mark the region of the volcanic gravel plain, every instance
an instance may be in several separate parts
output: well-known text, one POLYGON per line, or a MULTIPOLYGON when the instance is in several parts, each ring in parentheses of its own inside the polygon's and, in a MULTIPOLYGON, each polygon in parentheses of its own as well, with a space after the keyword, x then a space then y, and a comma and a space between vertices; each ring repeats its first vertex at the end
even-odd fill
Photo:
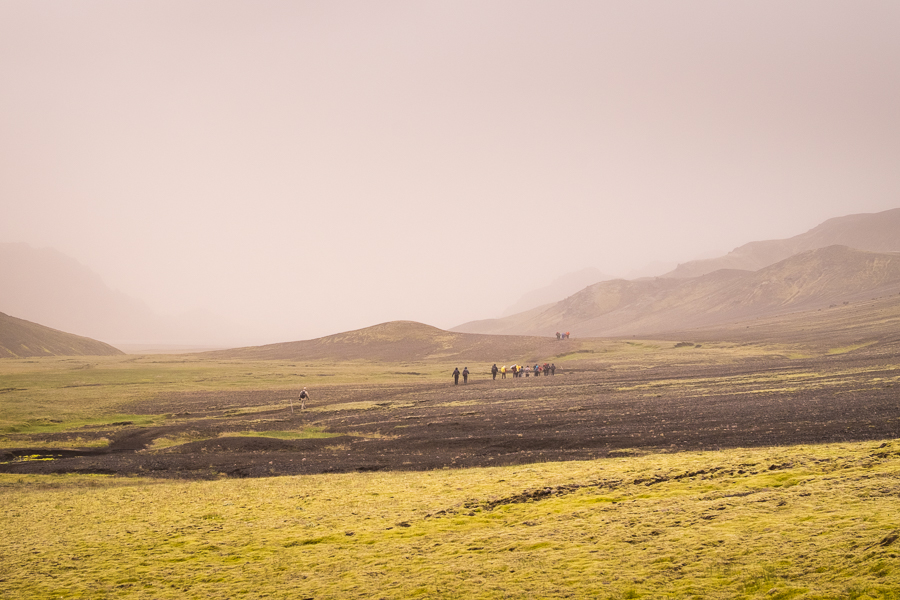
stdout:
POLYGON ((802 357, 766 352, 713 361, 712 351, 689 344, 668 349, 660 359, 649 353, 628 360, 609 361, 585 351, 584 359, 563 360, 554 376, 491 379, 486 364, 476 366, 467 384, 453 385, 448 364, 446 381, 418 377, 416 372, 402 373, 411 381, 310 386, 311 401, 301 411, 295 389, 166 392, 121 409, 129 414, 166 415, 161 424, 141 428, 128 421, 77 431, 81 439, 105 438, 111 441, 106 448, 52 450, 54 439, 62 440, 72 432, 32 435, 43 442, 40 447, 0 449, 0 473, 91 473, 196 479, 389 470, 424 470, 629 456, 652 453, 900 438, 900 356, 897 344, 865 346, 836 353, 802 357), (266 433, 312 429, 331 436, 295 440, 265 437, 266 433), (187 441, 166 446, 153 443, 162 439, 187 441), (228 432, 253 432, 253 437, 228 432))

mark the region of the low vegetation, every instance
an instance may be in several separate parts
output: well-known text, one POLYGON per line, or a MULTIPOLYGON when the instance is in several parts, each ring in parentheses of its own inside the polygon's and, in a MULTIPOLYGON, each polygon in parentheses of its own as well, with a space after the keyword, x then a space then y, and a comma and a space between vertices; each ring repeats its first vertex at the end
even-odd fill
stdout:
POLYGON ((887 442, 649 455, 591 461, 413 473, 372 473, 190 482, 114 478, 106 476, 0 476, 3 535, 0 592, 4 597, 179 598, 291 597, 450 598, 897 598, 900 587, 900 444, 887 442))
MULTIPOLYGON (((454 387, 442 362, 247 361, 204 357, 49 358, 0 361, 0 443, 7 448, 76 447, 121 443, 121 434, 144 435, 145 448, 135 454, 150 463, 191 447, 209 466, 203 479, 98 475, 0 473, 0 598, 584 598, 900 598, 900 442, 894 434, 865 440, 867 423, 881 423, 881 431, 899 433, 893 413, 871 414, 876 398, 881 408, 900 383, 896 354, 864 345, 838 354, 803 347, 710 342, 585 340, 552 357, 562 369, 556 380, 489 382, 488 364, 470 364, 474 382, 454 387), (461 445, 475 423, 512 449, 517 440, 559 442, 572 434, 559 423, 578 423, 607 409, 615 423, 593 422, 601 443, 613 427, 627 444, 594 460, 543 462, 538 452, 530 462, 499 467, 410 469, 249 478, 227 475, 206 452, 221 440, 245 437, 239 460, 321 462, 398 442, 412 430, 447 432, 461 445), (788 440, 811 426, 799 418, 768 447, 743 447, 730 442, 716 450, 688 451, 624 431, 664 407, 675 419, 684 407, 738 407, 763 397, 771 408, 802 403, 814 413, 847 397, 858 405, 843 443, 801 444, 788 440), (305 385, 314 397, 303 418, 291 418, 290 398, 305 385), (504 414, 516 415, 515 431, 490 431, 504 414), (254 450, 257 436, 278 439, 270 455, 254 450), (446 419, 417 418, 426 411, 454 416, 446 419)), ((710 412, 694 426, 713 427, 722 440, 742 439, 710 412)), ((8 460, 53 466, 44 453, 30 451, 8 460)), ((399 460, 414 460, 412 449, 399 460)))
MULTIPOLYGON (((303 363, 281 361, 241 361, 208 359, 194 355, 174 356, 125 356, 109 357, 47 357, 28 359, 4 359, 0 365, 0 443, 4 442, 1 434, 70 430, 83 427, 129 421, 147 426, 154 420, 148 415, 123 414, 120 407, 148 401, 168 392, 275 389, 291 390, 284 398, 285 408, 296 390, 303 386, 336 385, 365 382, 432 380, 442 376, 437 365, 418 365, 416 374, 397 373, 397 364, 386 370, 384 365, 360 361, 335 364, 332 360, 303 363)), ((262 408, 234 405, 222 409, 237 411, 254 411, 262 408)), ((166 418, 165 412, 154 418, 166 418)))

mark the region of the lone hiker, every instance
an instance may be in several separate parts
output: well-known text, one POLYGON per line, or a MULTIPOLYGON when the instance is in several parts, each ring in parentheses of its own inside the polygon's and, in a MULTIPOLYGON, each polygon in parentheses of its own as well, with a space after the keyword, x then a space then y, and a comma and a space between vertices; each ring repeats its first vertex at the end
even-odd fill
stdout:
POLYGON ((467 367, 466 366, 462 372, 464 383, 464 384, 468 382, 467 381, 469 375, 469 371, 467 367))
POLYGON ((300 392, 299 396, 299 400, 301 404, 301 409, 305 409, 305 401, 309 399, 310 398, 309 394, 306 389, 307 388, 303 388, 300 392))
POLYGON ((493 364, 492 368, 491 369, 492 379, 495 380, 498 372, 499 370, 496 364, 493 364))
POLYGON ((452 375, 454 379, 454 384, 458 386, 458 382, 460 374, 459 367, 455 368, 452 374, 452 375))

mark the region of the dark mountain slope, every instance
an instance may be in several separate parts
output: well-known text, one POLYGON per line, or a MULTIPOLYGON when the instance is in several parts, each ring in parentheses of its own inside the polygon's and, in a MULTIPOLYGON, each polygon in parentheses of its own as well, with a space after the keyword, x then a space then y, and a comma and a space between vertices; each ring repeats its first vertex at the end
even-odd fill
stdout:
POLYGON ((125 353, 109 345, 89 338, 74 335, 0 313, 0 357, 6 358, 13 357, 64 356, 77 356, 86 355, 97 356, 120 355, 125 353))

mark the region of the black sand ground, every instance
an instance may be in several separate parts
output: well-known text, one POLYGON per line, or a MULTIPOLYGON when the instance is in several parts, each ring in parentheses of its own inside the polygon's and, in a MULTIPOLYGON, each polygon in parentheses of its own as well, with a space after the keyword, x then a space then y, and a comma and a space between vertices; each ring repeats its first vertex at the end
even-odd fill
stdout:
MULTIPOLYGON (((774 359, 749 361, 731 366, 663 366, 627 372, 598 366, 565 371, 549 377, 493 380, 479 375, 465 385, 422 383, 317 387, 305 411, 291 411, 286 402, 295 394, 283 391, 198 392, 163 395, 127 411, 140 414, 171 414, 164 427, 138 428, 125 423, 103 429, 77 431, 79 437, 105 437, 113 441, 108 448, 81 452, 23 448, 0 452, 0 473, 99 473, 175 478, 243 477, 380 470, 414 470, 503 465, 665 452, 900 438, 900 359, 892 353, 865 351, 807 360, 774 359), (295 430, 312 424, 339 437, 298 440, 257 437, 219 437, 222 432, 295 430), (156 438, 187 434, 206 439, 154 452, 144 450, 156 438), (17 461, 17 456, 41 455, 55 460, 17 461), (286 407, 241 414, 247 408, 281 405, 286 407)), ((45 439, 60 439, 70 434, 53 434, 45 439)))

